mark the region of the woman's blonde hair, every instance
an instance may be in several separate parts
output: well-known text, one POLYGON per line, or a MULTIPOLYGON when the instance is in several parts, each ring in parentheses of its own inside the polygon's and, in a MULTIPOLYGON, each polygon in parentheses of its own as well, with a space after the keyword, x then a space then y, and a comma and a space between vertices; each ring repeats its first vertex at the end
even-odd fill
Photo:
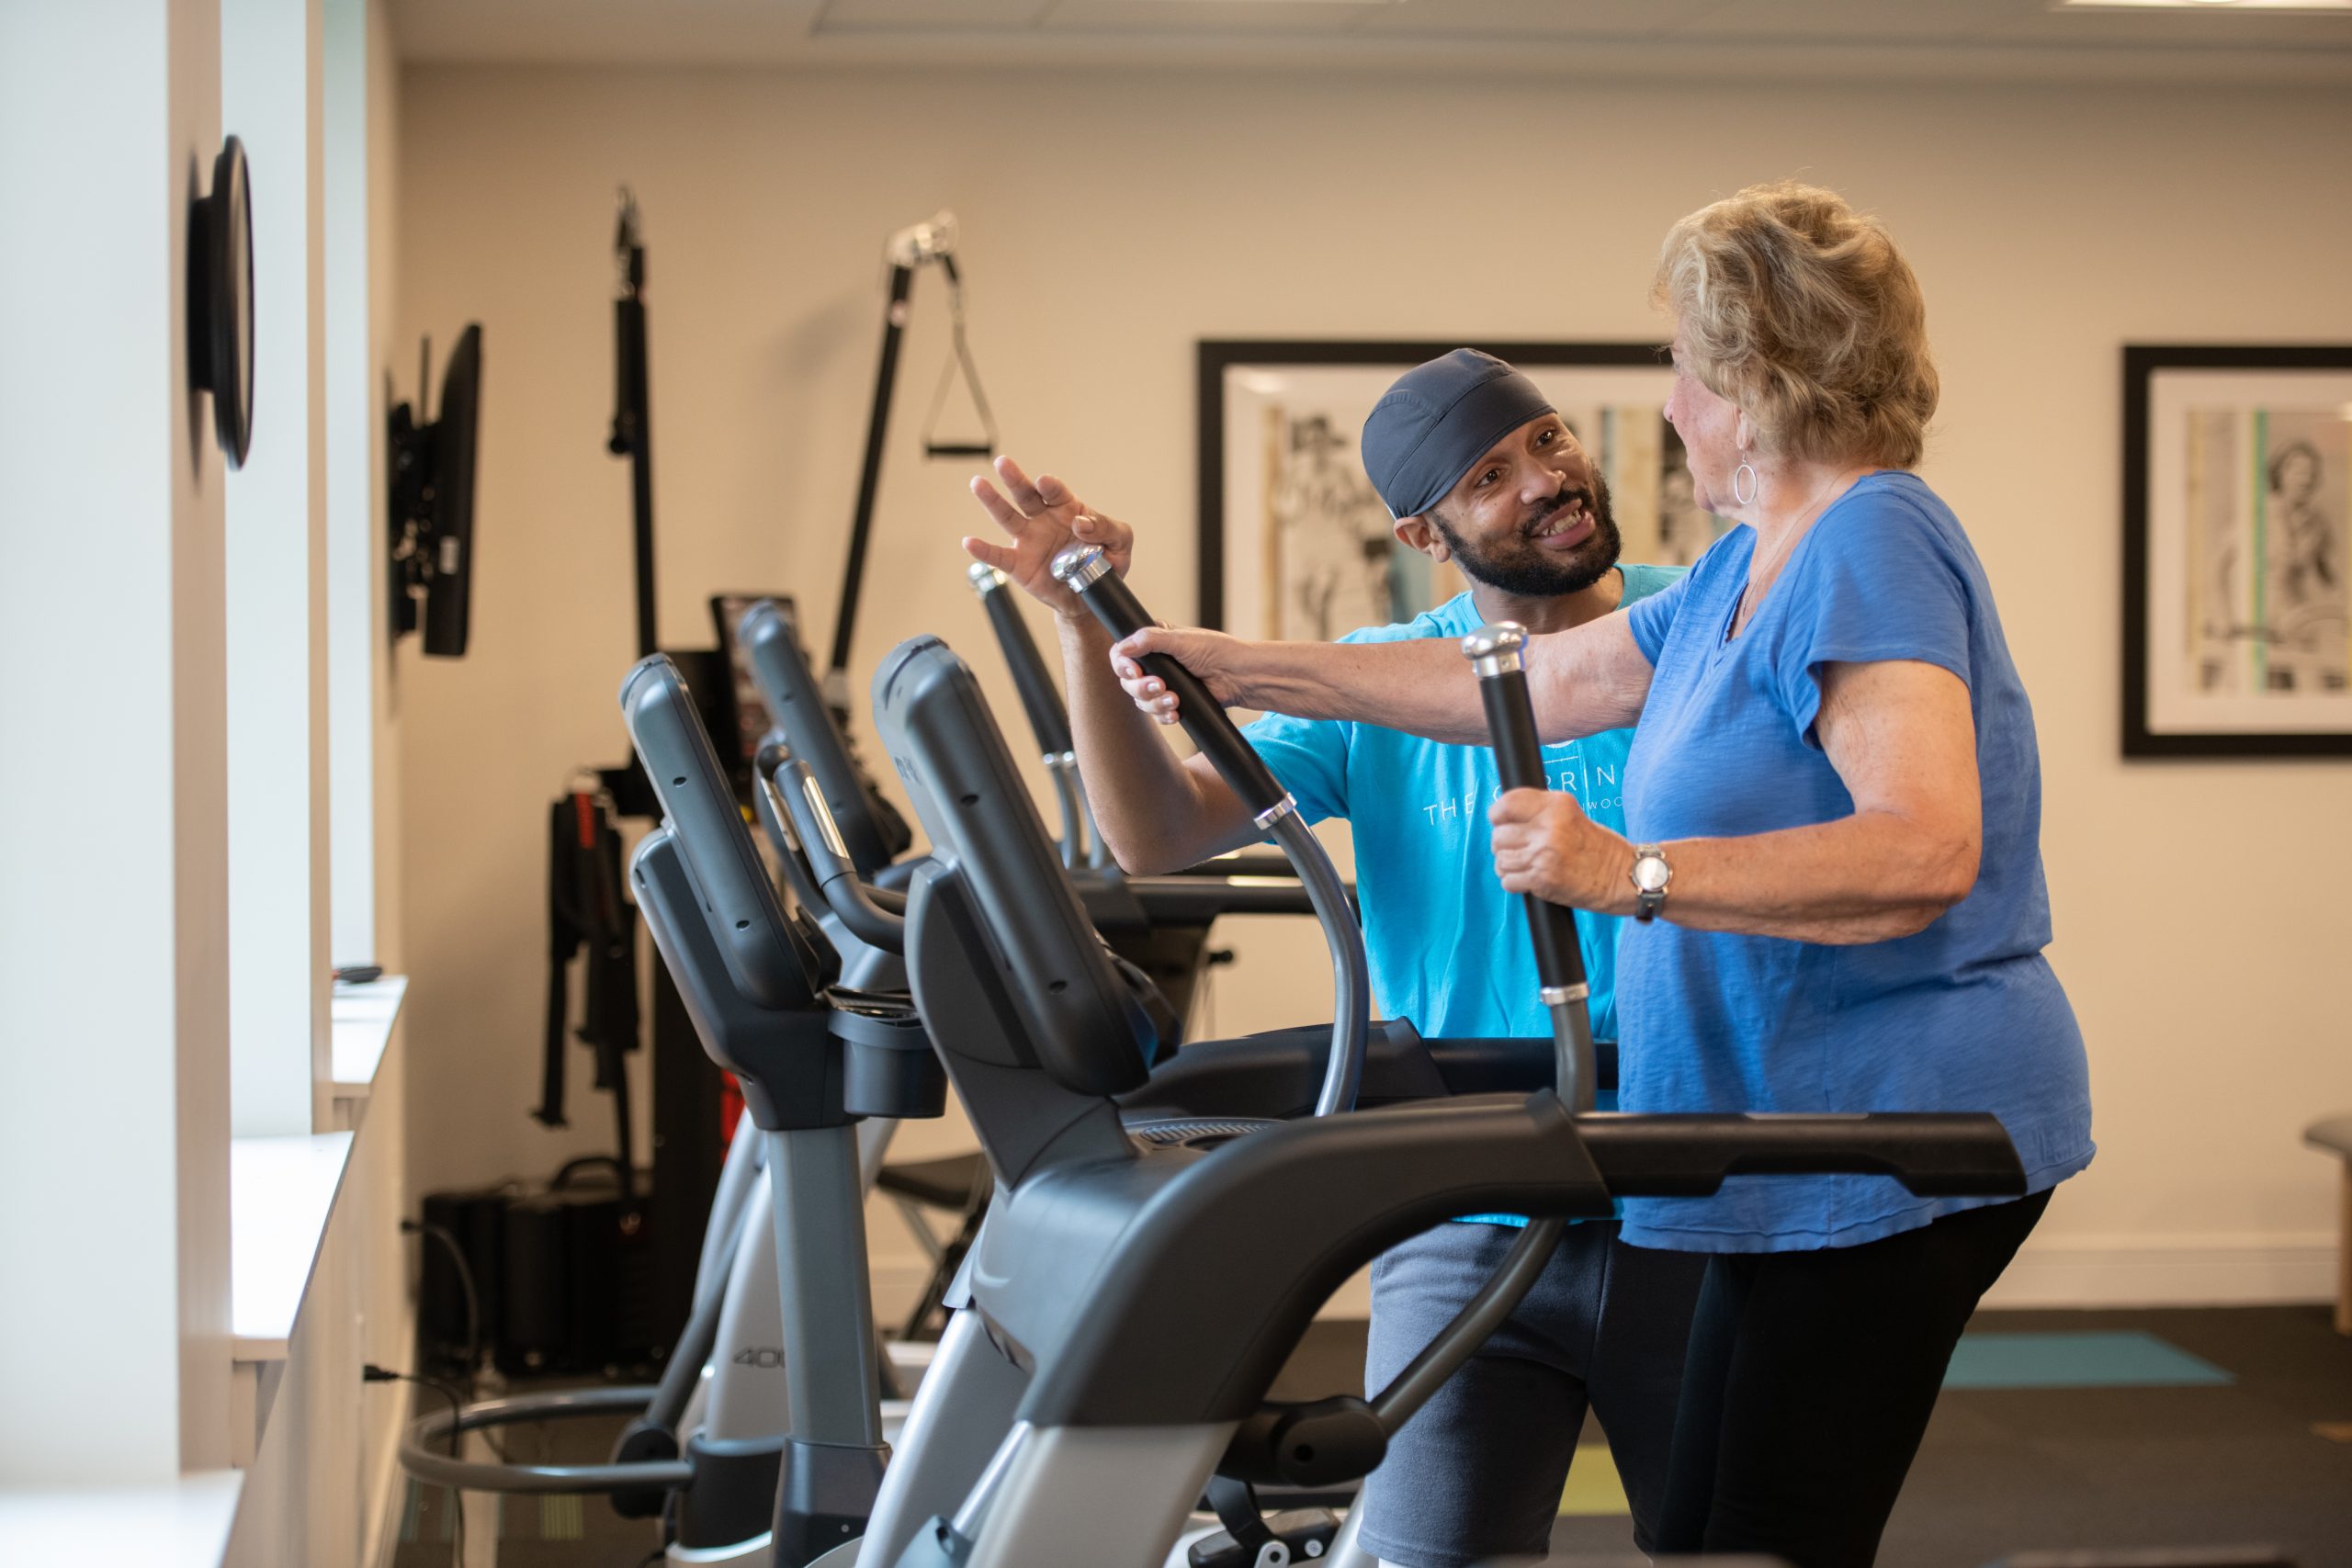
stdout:
POLYGON ((1672 228, 1662 247, 1651 299, 1679 318, 1685 362, 1706 386, 1747 412, 1765 448, 1792 457, 1908 468, 1917 465, 1939 389, 1926 335, 1924 304, 1916 277, 1881 221, 1859 213, 1834 192, 1791 181, 1751 186, 1689 215, 1672 228))

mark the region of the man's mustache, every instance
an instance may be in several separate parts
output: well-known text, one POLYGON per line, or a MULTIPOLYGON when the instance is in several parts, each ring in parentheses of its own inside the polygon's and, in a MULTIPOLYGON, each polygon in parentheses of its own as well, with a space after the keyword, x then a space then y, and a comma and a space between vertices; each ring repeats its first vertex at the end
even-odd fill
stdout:
POLYGON ((1525 525, 1525 530, 1531 532, 1544 525, 1571 503, 1581 502, 1585 513, 1598 521, 1600 515, 1600 504, 1594 490, 1584 487, 1575 487, 1564 490, 1538 509, 1525 525))

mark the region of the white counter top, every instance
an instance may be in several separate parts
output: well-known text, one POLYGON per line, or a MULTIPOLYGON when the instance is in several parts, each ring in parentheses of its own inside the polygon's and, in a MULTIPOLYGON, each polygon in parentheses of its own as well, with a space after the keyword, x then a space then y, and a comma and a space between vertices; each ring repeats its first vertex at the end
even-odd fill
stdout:
POLYGON ((139 1566, 142 1568, 219 1568, 227 1547, 243 1477, 238 1471, 205 1472, 150 1486, 0 1491, 0 1534, 10 1563, 139 1566))
POLYGON ((351 1132, 232 1139, 231 1148, 232 1324, 237 1361, 281 1359, 322 1243, 352 1145, 351 1132))
POLYGON ((387 976, 361 985, 334 985, 331 997, 333 1092, 342 1098, 365 1093, 374 1078, 409 985, 406 976, 387 976))

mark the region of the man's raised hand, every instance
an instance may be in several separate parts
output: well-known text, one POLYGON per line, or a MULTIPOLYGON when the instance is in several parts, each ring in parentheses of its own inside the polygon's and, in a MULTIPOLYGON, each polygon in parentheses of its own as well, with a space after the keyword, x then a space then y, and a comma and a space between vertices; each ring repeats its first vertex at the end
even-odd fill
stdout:
POLYGON ((971 557, 1001 570, 1030 594, 1065 616, 1080 618, 1087 615, 1075 593, 1051 577, 1050 563, 1058 552, 1073 544, 1101 545, 1114 570, 1124 575, 1132 558, 1133 529, 1106 516, 1088 510, 1060 479, 1043 473, 1033 481, 1010 457, 999 457, 993 464, 1002 492, 984 476, 975 476, 969 484, 974 496, 1008 536, 1010 543, 1001 544, 968 536, 961 543, 971 557))

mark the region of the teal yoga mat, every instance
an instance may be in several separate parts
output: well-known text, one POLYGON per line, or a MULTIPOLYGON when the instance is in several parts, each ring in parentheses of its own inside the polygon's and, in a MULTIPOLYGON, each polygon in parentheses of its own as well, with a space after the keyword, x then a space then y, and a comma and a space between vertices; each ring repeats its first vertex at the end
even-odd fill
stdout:
POLYGON ((2226 1385, 2235 1381, 2230 1372, 2145 1332, 2086 1332, 1977 1333, 1962 1336, 1947 1373, 1944 1387, 1961 1389, 2040 1389, 2226 1385))

